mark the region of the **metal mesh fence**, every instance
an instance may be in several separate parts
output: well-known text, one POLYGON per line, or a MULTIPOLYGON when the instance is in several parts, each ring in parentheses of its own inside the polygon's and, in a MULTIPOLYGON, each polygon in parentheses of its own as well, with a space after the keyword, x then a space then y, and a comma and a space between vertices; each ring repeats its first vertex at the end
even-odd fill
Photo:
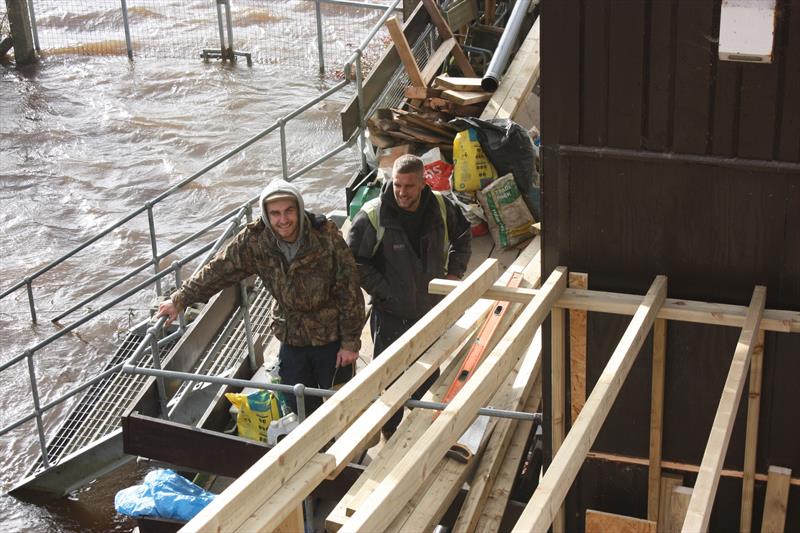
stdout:
MULTIPOLYGON (((311 70, 318 70, 316 2, 312 0, 232 0, 230 9, 233 49, 249 53, 254 61, 311 70)), ((218 22, 218 9, 215 0, 127 0, 127 15, 134 58, 178 58, 199 57, 202 49, 220 49, 220 28, 218 22)), ((120 0, 34 0, 34 15, 40 49, 46 54, 126 55, 127 51, 123 12, 120 0)), ((321 6, 324 58, 327 74, 341 74, 342 66, 385 11, 373 5, 388 5, 390 0, 371 0, 372 7, 361 7, 350 1, 347 6, 322 1, 321 6)), ((389 41, 385 30, 381 30, 365 53, 363 61, 366 70, 377 59, 389 41)), ((226 10, 220 5, 227 40, 226 10)))

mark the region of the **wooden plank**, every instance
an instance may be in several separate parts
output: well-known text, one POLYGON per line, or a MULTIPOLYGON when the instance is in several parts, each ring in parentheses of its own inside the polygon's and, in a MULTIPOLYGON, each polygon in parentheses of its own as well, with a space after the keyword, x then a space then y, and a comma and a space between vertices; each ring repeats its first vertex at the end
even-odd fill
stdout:
POLYGON ((296 533, 303 532, 305 528, 303 517, 303 509, 302 505, 296 505, 289 515, 273 530, 276 533, 296 533))
POLYGON ((422 78, 426 85, 429 85, 434 77, 439 71, 442 65, 451 53, 458 45, 456 39, 451 37, 443 41, 441 45, 431 54, 422 71, 422 78))
POLYGON ((494 118, 513 118, 520 107, 530 93, 536 80, 539 76, 540 68, 540 19, 537 18, 508 68, 498 87, 487 104, 480 118, 487 120, 494 118))
POLYGON ((491 93, 483 92, 460 91, 449 89, 442 92, 442 98, 443 98, 459 105, 471 105, 487 101, 491 99, 491 93))
MULTIPOLYGON (((748 308, 744 306, 667 298, 656 318, 696 323, 736 327, 743 327, 748 308)), ((625 315, 634 315, 640 296, 611 292, 576 289, 566 289, 555 305, 556 307, 625 315)), ((800 312, 793 311, 766 309, 760 326, 766 331, 789 333, 800 333, 800 312)), ((496 284, 484 293, 484 298, 503 299, 514 302, 527 302, 538 293, 538 289, 513 289, 496 284)), ((459 284, 450 280, 436 279, 429 283, 429 291, 434 294, 447 294, 459 284)))
POLYGON ((785 30, 786 34, 786 45, 783 52, 785 57, 781 58, 784 65, 783 71, 784 75, 783 79, 781 100, 778 105, 781 111, 780 130, 778 136, 777 159, 784 161, 795 162, 800 161, 800 16, 796 15, 800 10, 800 0, 792 0, 788 7, 794 15, 789 17, 788 26, 785 30))
POLYGON ((745 450, 743 467, 742 500, 740 518, 740 533, 750 533, 752 526, 752 515, 757 447, 760 407, 763 361, 765 334, 763 330, 759 330, 750 363, 748 409, 745 442, 745 450))
MULTIPOLYGON (((588 21, 596 22, 582 25, 582 36, 583 40, 582 51, 584 57, 581 63, 581 79, 584 86, 580 92, 582 107, 588 112, 582 113, 581 136, 582 143, 591 146, 606 146, 608 137, 609 121, 609 61, 614 58, 609 49, 609 35, 610 31, 609 6, 610 2, 605 1, 585 2, 583 9, 583 17, 588 21)), ((667 55, 662 52, 660 56, 667 55)))
POLYGON ((412 85, 419 87, 425 87, 427 85, 417 64, 410 46, 404 34, 399 21, 397 17, 392 17, 385 22, 386 26, 394 43, 395 48, 400 58, 412 85))
POLYGON ((671 507, 673 501, 672 496, 673 490, 683 484, 683 475, 668 473, 663 475, 660 480, 660 484, 659 501, 657 506, 659 519, 658 522, 658 533, 667 533, 670 529, 670 517, 672 516, 671 507))
POLYGON ((754 290, 747 316, 745 320, 722 393, 693 492, 682 531, 689 533, 703 532, 707 531, 720 474, 732 431, 735 418, 749 366, 751 355, 755 347, 760 323, 766 300, 766 288, 758 285, 754 290))
MULTIPOLYGON (((563 443, 565 431, 565 383, 566 379, 565 370, 565 309, 554 309, 551 313, 551 416, 550 436, 553 454, 557 453, 563 443)), ((560 505, 552 524, 553 533, 564 533, 565 529, 564 505, 560 505)))
MULTIPOLYGON (((617 462, 623 464, 627 464, 645 466, 649 466, 649 459, 647 458, 625 455, 595 452, 591 452, 586 455, 588 459, 617 462)), ((662 460, 662 469, 670 469, 690 473, 696 473, 700 471, 700 466, 681 462, 662 460)), ((740 479, 744 478, 741 470, 724 469, 720 472, 722 477, 726 477, 740 479)), ((767 474, 755 473, 755 480, 766 482, 768 478, 767 474)), ((800 478, 792 478, 790 484, 796 486, 800 486, 800 478)))
POLYGON ((784 531, 789 493, 791 474, 791 469, 774 466, 770 466, 768 471, 767 492, 765 498, 764 509, 761 530, 764 533, 780 533, 784 531))
MULTIPOLYGON (((569 326, 570 374, 571 424, 575 421, 585 402, 586 396, 586 365, 587 343, 587 312, 579 310, 569 310, 569 326)), ((584 289, 588 288, 588 274, 582 273, 570 272, 568 287, 584 289)))
POLYGON ((671 499, 669 507, 670 511, 669 516, 664 519, 668 521, 667 531, 670 533, 679 533, 682 525, 685 519, 686 514, 691 497, 692 489, 687 487, 679 486, 672 489, 671 499))
POLYGON ((471 379, 449 405, 436 419, 417 443, 398 464, 364 504, 343 526, 343 531, 370 530, 381 530, 391 523, 397 511, 397 507, 407 502, 424 481, 425 477, 474 420, 477 410, 487 401, 516 363, 519 357, 531 342, 534 333, 549 312, 552 304, 566 287, 566 270, 559 267, 550 276, 537 297, 528 304, 520 317, 471 379))
POLYGON ((667 325, 665 320, 657 319, 654 324, 652 358, 652 377, 651 390, 649 464, 648 475, 648 519, 659 522, 659 499, 661 479, 662 437, 664 390, 664 385, 667 325))
POLYGON ((606 533, 610 532, 621 533, 656 533, 656 524, 654 521, 641 519, 622 515, 587 509, 585 519, 585 533, 606 533))
POLYGON ((216 529, 236 529, 264 501, 295 473, 321 448, 340 432, 425 349, 444 333, 491 283, 498 275, 498 263, 494 260, 487 260, 469 276, 462 287, 441 301, 384 352, 380 358, 373 361, 353 378, 243 475, 235 481, 207 507, 185 526, 185 531, 216 529))
MULTIPOLYGON (((422 0, 422 3, 425 7, 433 24, 437 29, 442 40, 445 41, 454 37, 453 33, 443 16, 435 0, 422 0)), ((456 65, 464 76, 471 77, 477 77, 468 59, 461 48, 456 44, 452 51, 453 57, 456 65)))
POLYGON ((619 148, 637 149, 641 146, 643 117, 643 82, 645 75, 645 61, 644 57, 646 4, 642 2, 629 3, 612 1, 607 3, 612 28, 624 27, 627 31, 615 31, 609 27, 608 33, 609 47, 601 53, 608 53, 607 103, 608 109, 587 108, 584 115, 607 113, 607 145, 619 148))
POLYGON ((483 90, 481 84, 482 79, 477 77, 452 77, 441 75, 436 77, 434 81, 437 86, 446 89, 452 89, 462 91, 482 92, 483 90))
MULTIPOLYGON (((481 510, 475 531, 499 531, 503 522, 507 508, 511 502, 510 497, 512 488, 515 482, 521 464, 527 451, 527 447, 533 428, 533 421, 519 421, 513 432, 509 446, 501 464, 484 506, 481 510)), ((525 412, 532 412, 540 409, 542 396, 542 375, 535 383, 534 388, 525 405, 525 412)), ((512 522, 516 522, 517 516, 512 522)))
POLYGON ((514 528, 520 531, 544 531, 550 526, 560 505, 564 499, 616 398, 665 298, 667 282, 665 276, 657 276, 647 293, 603 371, 577 420, 568 434, 560 450, 555 456, 514 528))
MULTIPOLYGON (((430 98, 435 98, 440 97, 442 90, 427 87, 423 87, 409 86, 404 89, 404 95, 407 97, 405 98, 422 100, 430 98)), ((424 72, 423 75, 424 78, 424 72)))
POLYGON ((650 4, 650 33, 648 41, 649 51, 647 58, 648 63, 647 120, 644 144, 645 148, 656 151, 665 151, 671 146, 673 117, 672 106, 673 102, 674 54, 664 52, 675 48, 673 42, 675 36, 672 23, 676 4, 671 2, 656 2, 650 4))

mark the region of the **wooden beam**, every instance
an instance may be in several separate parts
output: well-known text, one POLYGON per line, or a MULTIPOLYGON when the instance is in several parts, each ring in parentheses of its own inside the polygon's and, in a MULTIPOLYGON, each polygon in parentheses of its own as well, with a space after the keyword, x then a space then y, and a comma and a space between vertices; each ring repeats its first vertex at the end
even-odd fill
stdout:
POLYGON ((769 469, 761 531, 765 533, 770 532, 780 533, 784 531, 791 476, 791 469, 774 466, 770 466, 769 469))
POLYGON ((439 71, 442 65, 451 53, 458 45, 455 38, 450 38, 443 41, 441 45, 431 54, 422 71, 422 77, 426 85, 429 85, 434 77, 439 71))
POLYGON ((399 21, 396 16, 387 20, 385 24, 394 43, 395 47, 412 85, 419 87, 426 87, 426 83, 423 78, 412 52, 411 48, 403 32, 399 21))
POLYGON ((659 521, 659 509, 661 474, 663 410, 667 323, 664 319, 657 319, 654 324, 653 336, 650 420, 649 464, 648 475, 648 519, 657 522, 659 521))
POLYGON ((325 445, 361 413, 367 405, 397 377, 414 360, 452 325, 468 306, 474 302, 499 275, 499 266, 497 260, 487 260, 468 277, 462 287, 441 301, 385 351, 382 356, 369 364, 243 475, 241 476, 185 526, 184 531, 215 530, 232 530, 239 526, 288 479, 294 474, 325 445))
POLYGON ((531 342, 534 333, 550 311, 552 304, 566 287, 566 270, 560 266, 548 278, 537 297, 528 304, 520 317, 467 383, 412 448, 368 499, 343 526, 343 531, 372 530, 381 530, 391 523, 399 506, 404 505, 424 481, 426 476, 470 425, 474 419, 479 408, 486 402, 512 369, 519 357, 531 342))
POLYGON ((692 489, 684 486, 677 486, 672 489, 671 498, 669 508, 669 516, 663 518, 667 523, 667 527, 666 531, 670 533, 679 533, 682 525, 685 519, 692 493, 692 489))
POLYGON ((471 105, 487 101, 491 98, 491 93, 481 92, 458 91, 456 90, 449 89, 442 92, 442 98, 459 105, 471 105))
MULTIPOLYGON (((748 310, 746 306, 667 298, 656 318, 695 323, 735 327, 742 328, 748 310)), ((555 308, 576 309, 623 315, 632 315, 637 311, 641 297, 634 295, 592 290, 572 289, 568 288, 556 303, 555 308)), ((794 311, 766 309, 760 327, 766 331, 789 333, 800 333, 800 312, 794 311)), ((538 289, 510 288, 496 284, 484 293, 483 298, 503 300, 526 303, 537 294, 538 289)), ((429 293, 446 295, 460 283, 442 279, 434 279, 429 284, 429 293)))
POLYGON ((755 347, 760 323, 764 310, 766 299, 766 288, 758 285, 754 291, 744 325, 741 332, 722 393, 693 492, 682 531, 686 533, 702 533, 707 531, 722 467, 732 432, 736 414, 749 367, 751 355, 755 347))
POLYGON ((763 362, 765 331, 759 330, 756 341, 756 345, 753 350, 750 366, 748 406, 743 469, 742 498, 740 521, 740 533, 750 533, 752 526, 752 516, 758 433, 763 362))
POLYGON ((305 530, 304 518, 302 505, 297 505, 289 511, 289 515, 273 530, 276 533, 297 533, 305 530))
POLYGON ((532 90, 540 71, 540 17, 537 18, 508 68, 499 85, 489 101, 480 118, 487 120, 494 118, 513 118, 532 90))
POLYGON ((673 499, 672 496, 673 490, 683 484, 684 479, 682 475, 670 473, 667 473, 661 476, 659 486, 659 500, 657 505, 659 518, 658 522, 658 533, 666 533, 670 531, 670 517, 672 516, 671 507, 673 499))
MULTIPOLYGON (((436 26, 440 36, 443 41, 454 38, 453 32, 444 18, 435 0, 421 0, 426 9, 434 26, 436 26)), ((456 65, 465 77, 478 77, 460 46, 456 45, 452 50, 452 54, 456 65)))
MULTIPOLYGON (((618 463, 645 466, 649 466, 649 459, 638 457, 625 455, 595 452, 589 452, 586 457, 589 459, 616 462, 618 463)), ((700 466, 686 463, 662 460, 661 465, 663 469, 668 469, 691 473, 696 473, 700 471, 700 466)), ((720 476, 738 479, 743 479, 743 472, 739 470, 723 469, 720 476)), ((766 482, 768 478, 767 474, 757 473, 754 475, 756 481, 761 481, 766 482)), ((791 485, 800 486, 800 478, 794 477, 791 481, 791 485)))
MULTIPOLYGON (((570 358, 570 386, 571 424, 575 421, 585 402, 586 396, 586 366, 587 344, 587 312, 579 310, 569 310, 570 358)), ((584 273, 570 272, 568 287, 573 288, 588 289, 588 274, 584 273)))
POLYGON ((587 508, 585 518, 585 533, 606 533, 610 532, 621 533, 656 533, 656 523, 653 521, 588 509, 587 508))
POLYGON ((453 77, 441 75, 436 77, 434 81, 437 87, 462 91, 483 92, 481 84, 482 79, 478 77, 453 77))
MULTIPOLYGON (((565 309, 553 309, 551 313, 551 422, 550 431, 552 451, 555 455, 563 443, 565 432, 565 385, 566 377, 565 372, 566 358, 565 343, 565 309)), ((564 506, 560 505, 553 522, 552 533, 565 533, 565 521, 564 506)))
POLYGON ((544 531, 549 528, 559 507, 562 503, 616 398, 665 298, 667 287, 666 276, 657 276, 647 293, 603 371, 585 405, 559 451, 555 456, 514 528, 515 531, 544 531))

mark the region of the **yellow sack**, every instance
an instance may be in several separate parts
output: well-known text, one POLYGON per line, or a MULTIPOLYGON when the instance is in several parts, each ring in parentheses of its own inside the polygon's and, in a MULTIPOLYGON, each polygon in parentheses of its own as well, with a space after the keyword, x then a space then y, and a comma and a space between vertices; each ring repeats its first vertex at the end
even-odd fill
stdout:
POLYGON ((453 158, 454 162, 453 177, 453 190, 457 192, 471 192, 480 190, 497 177, 497 171, 485 155, 477 138, 477 135, 473 127, 458 133, 455 138, 453 146, 453 158))
POLYGON ((226 398, 238 409, 237 422, 237 431, 239 436, 266 443, 270 422, 281 419, 277 398, 271 392, 262 390, 250 394, 232 393, 225 393, 226 398))

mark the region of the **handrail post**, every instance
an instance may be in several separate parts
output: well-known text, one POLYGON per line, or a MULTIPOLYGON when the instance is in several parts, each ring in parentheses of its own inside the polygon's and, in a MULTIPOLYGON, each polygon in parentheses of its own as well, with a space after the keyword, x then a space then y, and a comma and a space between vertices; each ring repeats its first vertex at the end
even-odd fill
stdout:
POLYGON ((33 359, 33 352, 26 350, 25 352, 27 360, 32 394, 34 405, 34 410, 36 417, 37 428, 42 458, 42 463, 45 468, 49 468, 49 461, 43 423, 37 384, 33 359))
POLYGON ((32 287, 32 280, 30 276, 25 278, 25 282, 26 286, 29 303, 31 318, 33 323, 36 324, 37 322, 37 317, 35 308, 34 297, 32 287))
POLYGON ((253 333, 250 310, 250 305, 248 292, 244 282, 240 280, 239 285, 241 301, 241 306, 243 314, 245 327, 247 348, 251 371, 255 372, 257 368, 257 364, 253 337, 253 333))
POLYGON ((288 181, 288 162, 286 150, 286 132, 285 134, 286 119, 281 117, 278 121, 279 125, 280 141, 281 155, 281 159, 283 179, 288 181))
MULTIPOLYGON (((157 370, 161 370, 160 353, 157 336, 157 329, 154 327, 148 329, 147 334, 150 338, 152 363, 153 367, 157 370)), ((168 413, 166 397, 166 391, 164 382, 164 378, 160 376, 156 378, 159 402, 162 418, 167 419, 168 417, 168 413)))
POLYGON ((126 41, 127 53, 129 60, 133 61, 133 51, 130 31, 127 5, 126 0, 121 0, 121 5, 123 21, 125 37, 126 41))
POLYGON ((296 398, 297 410, 298 421, 302 423, 306 417, 305 408, 304 398, 305 394, 305 385, 301 383, 298 383, 293 386, 293 392, 296 398))
MULTIPOLYGON (((148 201, 145 205, 147 210, 147 214, 150 234, 150 240, 155 274, 159 275, 159 258, 157 248, 157 243, 154 218, 153 213, 153 203, 148 201)), ((163 295, 162 294, 160 279, 157 279, 155 283, 156 293, 159 296, 163 295)))
POLYGON ((324 76, 325 70, 323 40, 322 17, 321 6, 321 0, 315 0, 316 25, 317 33, 318 56, 319 68, 319 73, 324 76))
MULTIPOLYGON (((182 285, 182 278, 181 271, 182 263, 179 261, 175 261, 171 264, 174 270, 175 282, 176 291, 180 289, 182 285)), ((179 329, 182 334, 186 330, 185 309, 179 312, 179 329)))
MULTIPOLYGON (((365 116, 365 111, 363 103, 363 86, 361 60, 362 52, 360 48, 355 51, 355 72, 357 91, 358 114, 359 118, 358 146, 360 154, 362 172, 365 173, 369 170, 365 152, 365 145, 366 141, 364 132, 366 127, 365 116)), ((352 62, 350 67, 353 68, 352 62)))

